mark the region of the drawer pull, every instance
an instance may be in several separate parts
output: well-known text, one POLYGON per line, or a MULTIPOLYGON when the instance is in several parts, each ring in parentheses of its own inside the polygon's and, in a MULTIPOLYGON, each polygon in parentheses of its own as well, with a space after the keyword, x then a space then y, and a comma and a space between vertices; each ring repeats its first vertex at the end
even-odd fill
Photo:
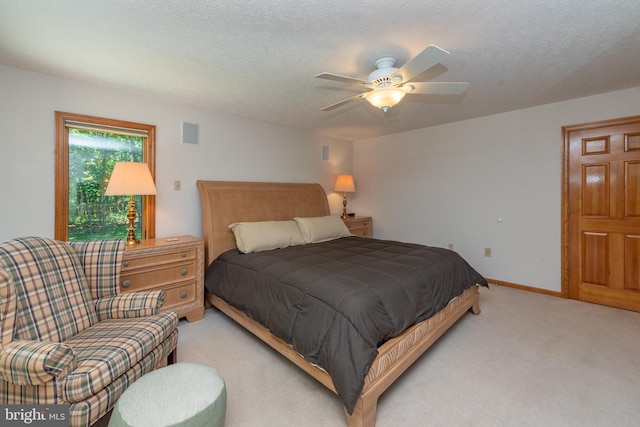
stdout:
POLYGON ((123 266, 129 266, 129 261, 124 261, 123 266))
POLYGON ((187 268, 183 268, 180 272, 180 274, 184 276, 185 274, 186 276, 188 272, 187 268))
POLYGON ((187 295, 187 291, 181 291, 180 294, 180 298, 185 298, 187 295))
POLYGON ((187 256, 187 254, 188 253, 184 252, 182 253, 181 254, 181 255, 183 258, 187 256))
POLYGON ((130 287, 131 283, 130 280, 126 280, 122 282, 122 286, 123 288, 127 288, 130 287))

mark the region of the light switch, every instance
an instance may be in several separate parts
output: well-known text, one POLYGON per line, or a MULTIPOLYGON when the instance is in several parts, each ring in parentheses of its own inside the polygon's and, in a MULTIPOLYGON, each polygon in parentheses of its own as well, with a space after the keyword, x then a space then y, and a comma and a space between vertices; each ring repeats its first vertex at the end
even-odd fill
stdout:
POLYGON ((174 183, 174 191, 180 191, 181 189, 181 181, 179 180, 175 180, 174 183))

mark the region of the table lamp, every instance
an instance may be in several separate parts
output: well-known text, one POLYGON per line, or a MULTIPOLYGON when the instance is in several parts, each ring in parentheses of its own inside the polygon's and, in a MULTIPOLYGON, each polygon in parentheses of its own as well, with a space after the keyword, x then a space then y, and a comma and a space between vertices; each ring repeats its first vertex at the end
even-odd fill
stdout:
POLYGON ((147 163, 135 162, 117 162, 114 167, 105 192, 106 196, 126 195, 130 196, 127 218, 129 221, 128 232, 126 240, 126 245, 136 245, 140 241, 136 239, 134 223, 136 215, 134 195, 156 195, 156 188, 147 163))
POLYGON ((343 174, 338 176, 335 186, 334 191, 343 193, 343 211, 342 218, 344 219, 348 218, 347 211, 347 192, 355 192, 355 188, 354 181, 352 175, 347 174, 343 174))

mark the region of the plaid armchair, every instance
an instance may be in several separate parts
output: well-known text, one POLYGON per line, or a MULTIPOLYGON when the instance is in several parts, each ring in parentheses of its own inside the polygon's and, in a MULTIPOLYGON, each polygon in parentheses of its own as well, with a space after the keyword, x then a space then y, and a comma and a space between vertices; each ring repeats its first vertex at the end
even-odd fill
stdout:
POLYGON ((176 312, 157 313, 164 301, 164 291, 118 294, 118 281, 125 244, 120 240, 69 243, 29 236, 0 244, 0 404, 70 404, 70 426, 84 426, 93 424, 110 410, 128 385, 165 362, 175 363, 178 318, 176 312))

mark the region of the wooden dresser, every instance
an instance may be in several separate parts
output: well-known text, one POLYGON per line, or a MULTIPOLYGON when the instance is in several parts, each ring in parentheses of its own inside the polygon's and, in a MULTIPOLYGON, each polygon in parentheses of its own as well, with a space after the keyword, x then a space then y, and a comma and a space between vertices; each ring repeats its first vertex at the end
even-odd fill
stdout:
POLYGON ((372 236, 372 217, 362 216, 353 216, 343 220, 351 233, 357 236, 371 238, 372 236))
POLYGON ((131 292, 145 290, 166 290, 165 302, 160 311, 177 311, 180 317, 186 317, 189 322, 196 321, 202 319, 204 314, 204 245, 202 239, 191 236, 177 236, 173 237, 144 240, 134 247, 127 247, 124 255, 120 281, 120 292, 131 292))

